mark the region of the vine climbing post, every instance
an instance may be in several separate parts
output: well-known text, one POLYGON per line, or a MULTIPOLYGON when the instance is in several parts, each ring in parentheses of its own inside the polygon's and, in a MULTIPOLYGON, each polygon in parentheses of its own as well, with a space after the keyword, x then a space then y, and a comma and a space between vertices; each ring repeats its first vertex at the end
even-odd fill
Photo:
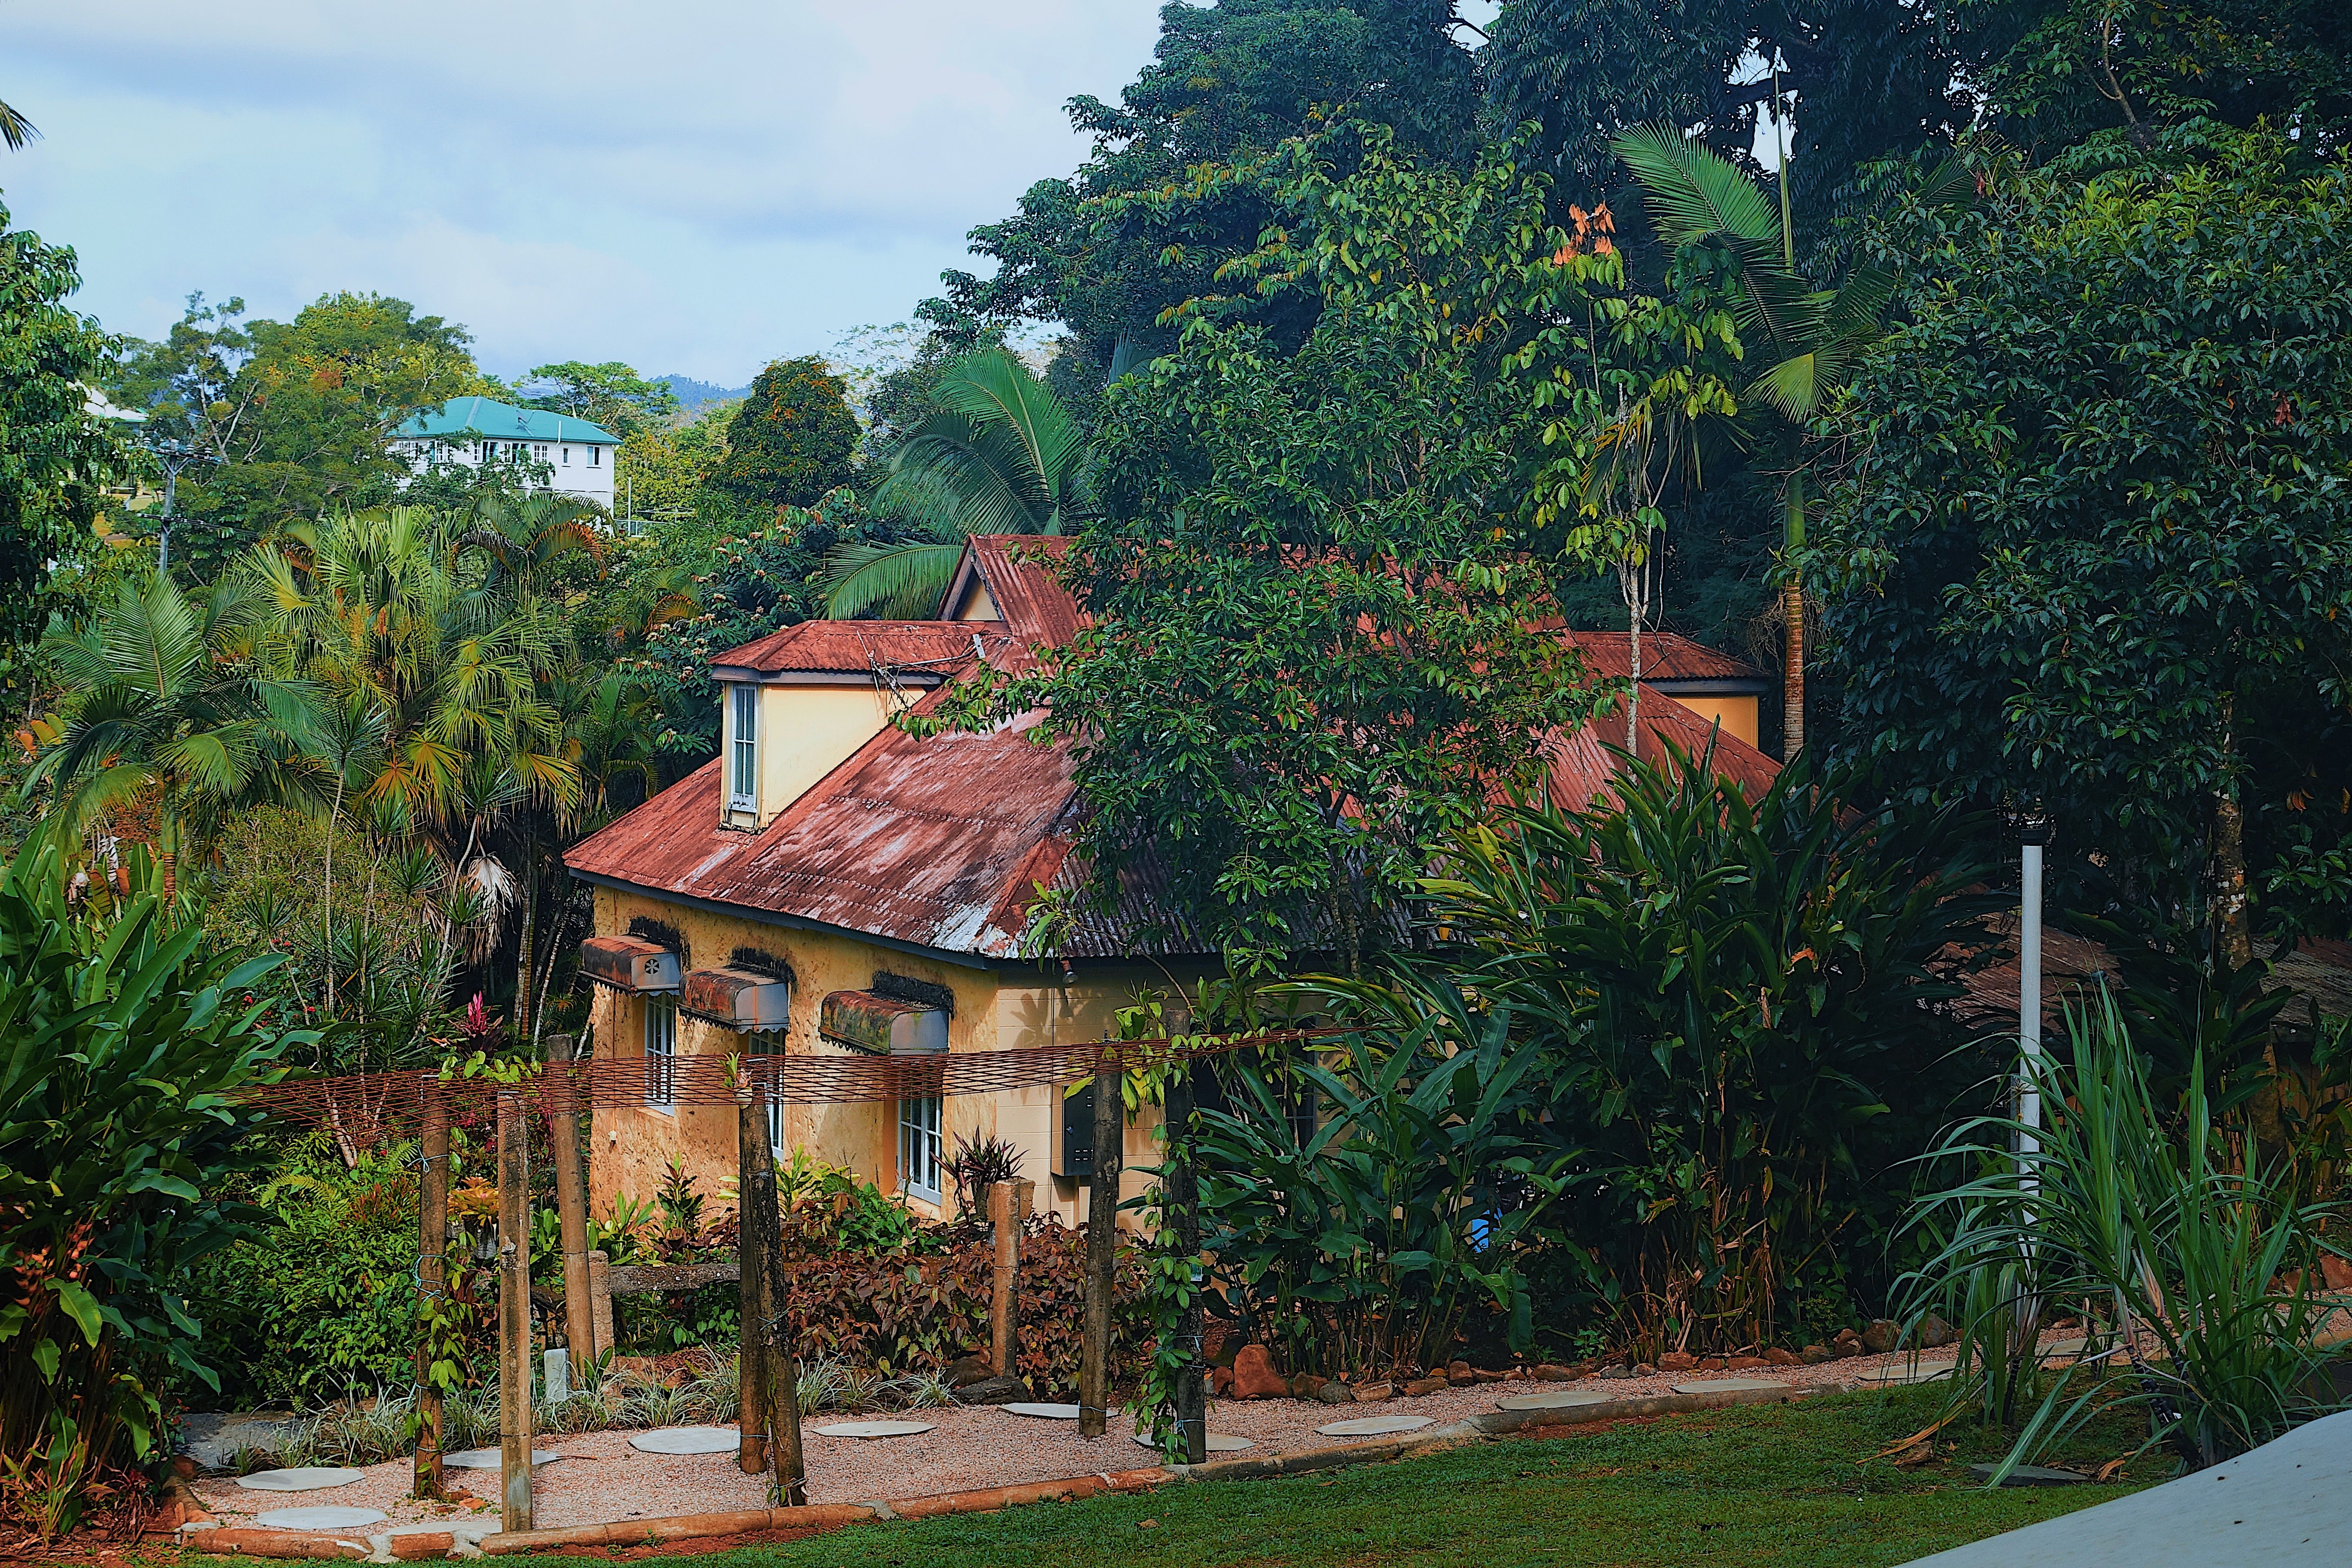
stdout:
POLYGON ((1105 1041, 1096 1073, 1080 1386, 1079 1436, 1093 1440, 1106 1432, 1109 1395, 1114 1293, 1116 1283, 1117 1224, 1124 1135, 1123 1068, 1116 1043, 1105 1041))
POLYGON ((767 1165, 767 1140, 763 1115, 748 1070, 740 1070, 736 1088, 739 1142, 738 1194, 740 1349, 739 1355, 739 1467, 745 1475, 761 1474, 767 1467, 770 1363, 767 1334, 763 1331, 768 1299, 764 1285, 765 1247, 762 1237, 763 1225, 774 1223, 772 1214, 763 1215, 758 1199, 760 1170, 767 1165))
POLYGON ((1174 1392, 1175 1418, 1186 1464, 1199 1464, 1206 1460, 1206 1391, 1202 1363, 1203 1307, 1197 1277, 1202 1241, 1197 1173, 1193 1162, 1192 1126, 1194 1100, 1191 1066, 1179 1064, 1170 1075, 1165 1090, 1166 1145, 1162 1187, 1179 1259, 1191 1288, 1176 1328, 1176 1341, 1181 1358, 1174 1392))
POLYGON ((445 1483, 442 1447, 442 1395, 433 1373, 440 1335, 439 1317, 446 1308, 447 1204, 449 1138, 446 1106, 438 1085, 427 1079, 423 1090, 417 1285, 420 1323, 415 1355, 417 1436, 412 1495, 423 1500, 442 1498, 445 1483))
MULTIPOLYGON (((774 1499, 779 1506, 800 1507, 807 1503, 805 1473, 797 1397, 799 1368, 787 1323, 787 1283, 782 1257, 782 1237, 773 1145, 762 1132, 750 1187, 741 1189, 760 1215, 761 1288, 757 1319, 747 1321, 747 1337, 755 1330, 762 1346, 766 1374, 766 1420, 776 1478, 774 1499)), ((763 1131, 769 1122, 769 1090, 761 1085, 756 1100, 757 1119, 763 1131)))
POLYGON ((551 1131, 561 1233, 567 1349, 574 1387, 593 1388, 600 1346, 596 1339, 589 1267, 586 1205, 579 1134, 576 1086, 571 1070, 572 1042, 568 1036, 549 1037, 547 1056, 560 1066, 551 1131))
POLYGON ((499 1219, 499 1415, 501 1466, 501 1532, 531 1530, 533 1417, 530 1394, 530 1231, 528 1126, 521 1095, 510 1088, 499 1093, 497 1132, 499 1219))

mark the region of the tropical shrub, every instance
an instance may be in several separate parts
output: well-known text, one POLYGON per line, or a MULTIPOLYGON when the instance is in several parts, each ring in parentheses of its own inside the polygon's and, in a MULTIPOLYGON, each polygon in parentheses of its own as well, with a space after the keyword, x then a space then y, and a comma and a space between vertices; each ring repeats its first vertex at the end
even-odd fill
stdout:
POLYGON ((1964 1122, 1938 1151, 1974 1169, 1974 1176, 1924 1199, 1919 1217, 1949 1237, 1909 1282, 1914 1313, 1934 1307, 1958 1314, 1964 1333, 1955 1404, 1973 1403, 2020 1429, 2000 1474, 2049 1450, 2104 1410, 2135 1405, 2148 1414, 2147 1447, 2168 1443, 2192 1471, 2243 1452, 2339 1405, 2326 1375, 2331 1354, 2314 1341, 2333 1303, 2316 1296, 2326 1230, 2345 1217, 2342 1201, 2309 1199, 2271 1167, 2240 1162, 2235 1131, 2214 1119, 2200 1065, 2186 1078, 2176 1115, 2155 1088, 2116 1002, 2104 993, 2067 1017, 2071 1062, 2045 1057, 2024 1065, 2026 1087, 2039 1093, 2044 1125, 1990 1116, 1964 1122), (2086 1350, 2041 1383, 2034 1331, 2040 1312, 2082 1306, 2086 1350))
POLYGON ((1442 1365, 1467 1312, 1481 1305, 1501 1315, 1517 1346, 1532 1338, 1532 1300, 1517 1261, 1529 1227, 1559 1189, 1550 1171, 1560 1163, 1524 1129, 1522 1081, 1546 1067, 1539 1047, 1514 1036, 1508 1012, 1482 1010, 1446 979, 1406 974, 1389 984, 1320 981, 1307 986, 1362 1028, 1323 1057, 1230 1064, 1221 1075, 1227 1108, 1201 1110, 1194 1142, 1204 1236, 1224 1310, 1240 1313, 1253 1337, 1280 1348, 1291 1369, 1349 1376, 1395 1367, 1442 1365), (1320 1115, 1302 1114, 1302 1089, 1320 1099, 1320 1115))
POLYGON ((1965 950, 1990 900, 1968 891, 1981 871, 1955 816, 1865 816, 1846 806, 1801 757, 1757 799, 1697 757, 1675 750, 1658 766, 1625 758, 1615 797, 1575 813, 1550 804, 1522 806, 1454 841, 1444 877, 1429 882, 1427 917, 1457 948, 1447 957, 1459 977, 1545 1064, 1525 1079, 1524 1115, 1564 1161, 1574 1200, 1555 1209, 1558 1237, 1622 1338, 1645 1353, 1754 1346, 1820 1323, 1805 1299, 1879 1298, 1890 1271, 1885 1249, 1906 1218, 1906 1160, 1929 1144, 1958 1095, 1985 1074, 1945 1006, 1960 990, 1949 952, 1965 950))
POLYGON ((311 1037, 276 1026, 249 995, 279 961, 213 947, 187 908, 158 898, 153 867, 142 851, 131 857, 131 894, 107 921, 86 919, 71 901, 58 850, 35 839, 0 876, 0 1499, 45 1536, 69 1531, 85 1510, 88 1485, 109 1466, 147 1454, 163 1434, 168 1384, 220 1385, 205 1352, 201 1299, 185 1293, 183 1271, 253 1230, 261 1215, 219 1194, 221 1180, 255 1159, 235 1095, 272 1077, 278 1056, 311 1037))

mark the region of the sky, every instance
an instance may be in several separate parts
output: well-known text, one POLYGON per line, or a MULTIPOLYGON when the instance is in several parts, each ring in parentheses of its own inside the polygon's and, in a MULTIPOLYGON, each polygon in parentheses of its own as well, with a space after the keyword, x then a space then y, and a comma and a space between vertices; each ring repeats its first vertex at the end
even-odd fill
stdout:
POLYGON ((25 152, 0 154, 0 195, 18 226, 77 249, 85 283, 74 304, 116 331, 160 337, 192 290, 243 298, 253 314, 283 320, 324 291, 389 292, 470 328, 484 368, 509 377, 551 360, 625 361, 647 374, 682 374, 732 387, 778 355, 827 351, 851 328, 904 321, 948 267, 970 267, 965 231, 1010 214, 1030 183, 1072 171, 1087 153, 1061 110, 1078 92, 1113 99, 1151 54, 1160 0, 766 0, 694 3, 218 0, 199 7, 142 0, 0 0, 1 94, 43 132, 25 152))

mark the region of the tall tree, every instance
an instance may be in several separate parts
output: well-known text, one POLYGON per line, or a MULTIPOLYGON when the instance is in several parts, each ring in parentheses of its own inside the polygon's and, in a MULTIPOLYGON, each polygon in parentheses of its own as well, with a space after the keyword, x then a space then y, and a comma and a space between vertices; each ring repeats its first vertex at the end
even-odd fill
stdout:
POLYGON ((74 313, 66 303, 80 283, 74 253, 11 225, 5 206, 0 206, 0 677, 17 683, 23 652, 49 619, 47 587, 55 563, 73 558, 88 537, 100 486, 124 471, 124 455, 109 428, 88 414, 88 383, 95 381, 110 344, 95 322, 74 313))
POLYGON ((1840 419, 1854 464, 1837 488, 1814 558, 1827 570, 1829 660, 1842 681, 1842 750, 1873 763, 1897 794, 2045 814, 2056 826, 2054 868, 2075 894, 2104 885, 2117 906, 2157 914, 2177 931, 2209 926, 2242 956, 2256 931, 2341 932, 2352 905, 2352 170, 2270 132, 2236 132, 2204 124, 2159 133, 2146 154, 2110 142, 2046 170, 1990 164, 1983 207, 1957 213, 1914 202, 1880 243, 1876 259, 1901 275, 1904 322, 1866 361, 1840 419))
POLYGON ((662 426, 679 411, 680 404, 673 389, 666 384, 647 381, 624 362, 593 364, 574 361, 535 366, 523 379, 524 405, 565 414, 595 424, 623 439, 662 426))
POLYGON ((818 355, 774 362, 761 372, 727 427, 727 451, 717 470, 717 484, 753 505, 806 507, 849 481, 860 430, 846 401, 845 385, 818 355))

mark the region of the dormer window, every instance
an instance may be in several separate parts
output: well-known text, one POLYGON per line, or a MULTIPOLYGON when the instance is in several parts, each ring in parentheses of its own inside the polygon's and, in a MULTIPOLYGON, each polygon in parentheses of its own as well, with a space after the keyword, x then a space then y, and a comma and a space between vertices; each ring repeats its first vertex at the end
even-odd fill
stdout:
POLYGON ((758 688, 747 682, 730 686, 732 708, 730 809, 757 812, 757 752, 758 688))

